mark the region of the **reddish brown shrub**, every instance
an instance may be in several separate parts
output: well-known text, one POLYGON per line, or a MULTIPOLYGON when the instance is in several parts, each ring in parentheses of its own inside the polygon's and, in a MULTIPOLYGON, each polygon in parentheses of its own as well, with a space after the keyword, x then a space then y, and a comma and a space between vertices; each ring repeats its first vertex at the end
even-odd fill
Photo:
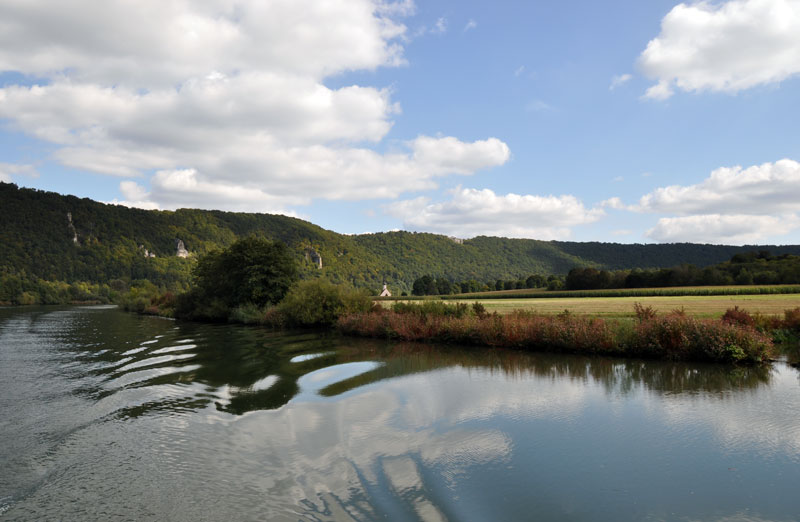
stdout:
POLYGON ((729 324, 736 324, 744 326, 749 326, 751 327, 755 325, 755 320, 747 311, 740 309, 737 305, 733 308, 729 308, 722 317, 722 321, 729 324))

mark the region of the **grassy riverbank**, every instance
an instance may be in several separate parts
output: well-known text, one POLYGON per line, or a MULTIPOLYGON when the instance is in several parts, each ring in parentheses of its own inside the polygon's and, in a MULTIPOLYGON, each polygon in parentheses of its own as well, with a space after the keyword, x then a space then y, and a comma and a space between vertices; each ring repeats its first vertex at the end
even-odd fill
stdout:
POLYGON ((376 308, 367 313, 350 314, 340 318, 336 326, 343 334, 411 341, 423 341, 507 347, 527 350, 564 352, 752 364, 766 362, 775 356, 773 337, 777 335, 782 340, 794 339, 800 328, 800 310, 786 311, 784 319, 755 315, 733 308, 721 319, 697 318, 678 310, 660 315, 651 307, 636 304, 636 321, 608 319, 565 313, 557 315, 542 315, 520 310, 504 315, 488 313, 481 303, 469 305, 429 301, 420 304, 400 303, 390 309, 376 308))

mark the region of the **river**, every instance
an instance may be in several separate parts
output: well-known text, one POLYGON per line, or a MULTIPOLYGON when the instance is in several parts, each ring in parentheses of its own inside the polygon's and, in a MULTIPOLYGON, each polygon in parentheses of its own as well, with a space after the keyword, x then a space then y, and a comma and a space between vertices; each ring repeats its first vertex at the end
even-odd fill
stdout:
POLYGON ((607 521, 641 520, 786 521, 800 519, 800 372, 780 361, 764 368, 750 368, 391 343, 305 333, 278 333, 242 326, 188 324, 101 307, 0 308, 0 520, 153 520, 200 521, 298 520, 607 521))

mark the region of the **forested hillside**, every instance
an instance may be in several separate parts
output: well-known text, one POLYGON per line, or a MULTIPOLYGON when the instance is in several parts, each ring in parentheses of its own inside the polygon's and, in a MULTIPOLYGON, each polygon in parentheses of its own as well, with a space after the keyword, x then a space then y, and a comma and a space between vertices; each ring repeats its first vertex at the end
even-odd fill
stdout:
POLYGON ((564 274, 578 266, 612 269, 667 267, 687 263, 703 267, 729 260, 736 253, 765 249, 775 254, 800 254, 800 246, 751 246, 741 247, 685 244, 665 245, 636 245, 601 243, 583 243, 479 237, 462 241, 435 234, 394 232, 350 236, 339 234, 299 219, 277 215, 183 209, 175 211, 145 211, 0 183, 0 276, 46 279, 51 281, 129 284, 137 280, 148 280, 163 288, 184 289, 197 257, 217 248, 229 246, 237 237, 254 236, 286 242, 300 264, 302 277, 324 276, 334 282, 350 282, 357 286, 378 289, 385 280, 395 292, 410 291, 414 280, 426 274, 458 281, 473 279, 480 281, 524 278, 532 274, 564 274), (186 259, 176 256, 179 239, 190 254, 186 259))

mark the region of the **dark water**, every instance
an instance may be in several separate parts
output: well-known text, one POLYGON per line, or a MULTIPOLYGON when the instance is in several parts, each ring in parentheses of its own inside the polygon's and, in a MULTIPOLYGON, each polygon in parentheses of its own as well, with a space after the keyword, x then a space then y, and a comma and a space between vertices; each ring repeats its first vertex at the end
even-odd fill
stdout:
POLYGON ((98 308, 0 309, 0 520, 468 520, 485 521, 544 520, 799 520, 800 514, 800 372, 782 363, 756 369, 406 345, 302 335, 281 335, 245 327, 184 324, 98 308))

